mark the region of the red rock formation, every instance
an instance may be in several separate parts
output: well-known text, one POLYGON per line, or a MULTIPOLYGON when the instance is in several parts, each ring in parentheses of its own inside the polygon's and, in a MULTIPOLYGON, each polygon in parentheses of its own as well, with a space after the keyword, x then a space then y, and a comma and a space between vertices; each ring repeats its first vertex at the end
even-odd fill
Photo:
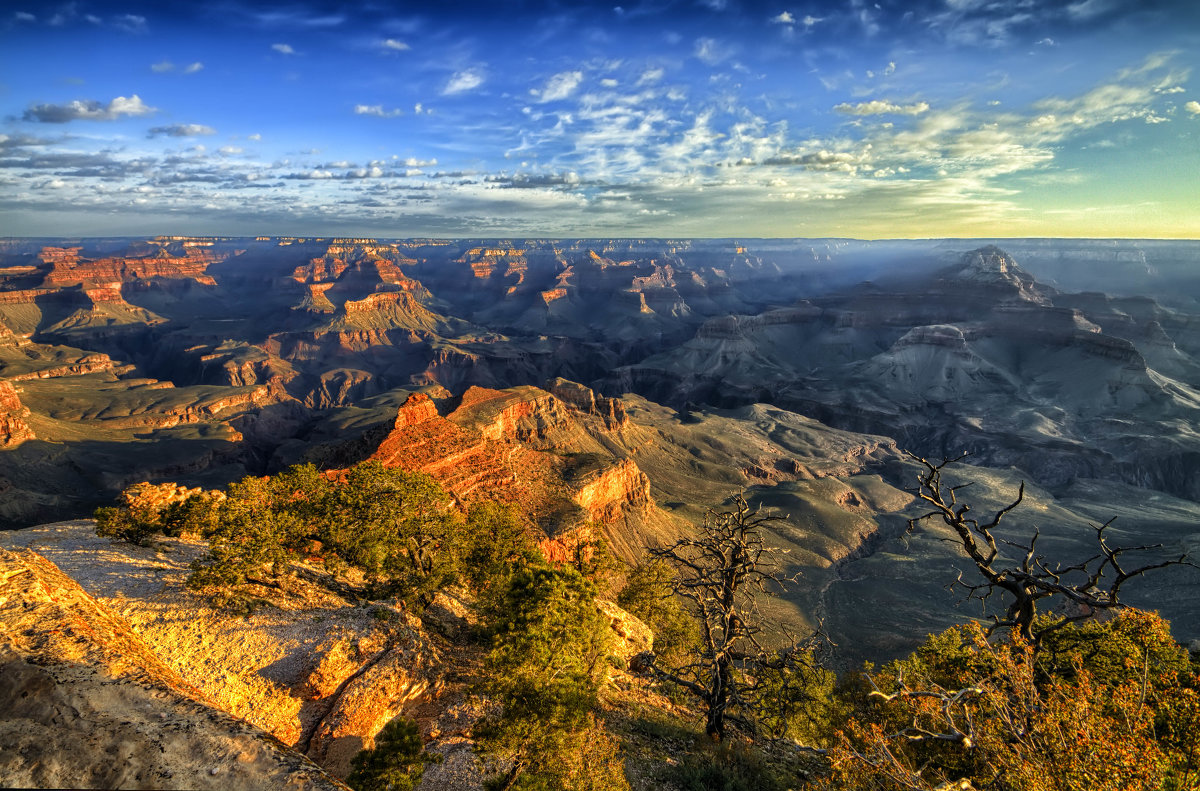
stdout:
POLYGON ((387 465, 430 474, 461 502, 489 499, 518 504, 521 509, 553 534, 551 539, 564 545, 543 547, 549 555, 569 553, 570 535, 559 535, 584 521, 610 523, 626 515, 645 513, 651 505, 649 481, 633 461, 589 453, 579 456, 589 468, 584 474, 568 469, 579 464, 551 451, 580 446, 583 430, 572 418, 566 404, 545 391, 528 386, 499 391, 472 386, 463 396, 460 404, 449 416, 442 417, 430 397, 414 393, 400 409, 391 432, 372 457, 387 465))
POLYGON ((649 479, 631 459, 625 459, 614 466, 606 468, 589 477, 578 489, 573 498, 586 512, 590 521, 605 523, 614 521, 624 512, 631 509, 645 510, 651 503, 649 479))
POLYGON ((428 473, 435 478, 460 501, 491 497, 510 502, 517 501, 514 490, 516 478, 506 464, 500 449, 490 444, 479 432, 462 427, 442 417, 429 397, 420 393, 411 395, 399 410, 393 430, 371 458, 382 461, 387 466, 428 473))
POLYGON ((58 365, 51 364, 46 367, 31 371, 9 375, 5 378, 11 382, 37 379, 44 379, 87 374, 108 371, 118 374, 129 370, 128 366, 117 367, 107 354, 99 353, 86 353, 69 363, 58 365))
POLYGON ((537 388, 525 386, 501 390, 494 390, 473 386, 463 394, 459 407, 447 418, 460 425, 470 426, 492 441, 508 438, 523 441, 536 439, 543 440, 555 429, 565 429, 570 420, 563 404, 550 394, 537 388))
POLYGON ((118 256, 93 259, 83 258, 79 255, 81 248, 65 248, 45 247, 37 257, 49 268, 43 279, 43 287, 56 288, 79 284, 119 284, 124 282, 154 278, 190 278, 209 285, 215 283, 205 272, 211 264, 227 259, 234 251, 219 252, 204 246, 183 246, 184 255, 175 255, 153 242, 147 244, 153 253, 147 256, 127 257, 118 256))
POLYGON ((583 385, 557 376, 546 384, 550 393, 576 410, 585 414, 598 415, 604 419, 606 427, 610 430, 617 430, 627 425, 630 420, 620 399, 597 396, 593 390, 583 385))
POLYGON ((17 445, 26 440, 35 438, 34 432, 23 419, 29 415, 29 411, 21 402, 15 389, 8 381, 0 380, 0 447, 9 447, 17 445))

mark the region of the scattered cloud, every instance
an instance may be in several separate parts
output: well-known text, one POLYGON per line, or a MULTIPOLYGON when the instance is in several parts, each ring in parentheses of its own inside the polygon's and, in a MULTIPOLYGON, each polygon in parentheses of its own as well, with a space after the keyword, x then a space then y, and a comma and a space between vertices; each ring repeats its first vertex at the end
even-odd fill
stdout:
POLYGON ((559 101, 565 99, 571 95, 583 80, 583 73, 579 71, 570 71, 556 74, 549 79, 541 91, 531 89, 531 94, 538 98, 539 102, 559 101))
POLYGON ((285 28, 296 29, 326 29, 340 26, 346 21, 346 17, 340 14, 313 15, 309 13, 302 6, 278 10, 264 11, 250 11, 251 20, 261 27, 281 29, 285 28))
POLYGON ((78 100, 65 104, 40 104, 29 107, 22 116, 22 120, 46 123, 64 123, 76 120, 86 120, 109 121, 125 116, 137 117, 154 114, 158 109, 145 105, 138 95, 134 94, 129 97, 118 96, 106 104, 96 100, 78 100))
POLYGON ((174 72, 178 69, 185 75, 194 74, 204 69, 204 64, 201 62, 194 62, 180 69, 176 64, 168 60, 164 60, 150 65, 150 68, 153 72, 162 74, 174 72))
POLYGON ((1190 100, 1184 105, 1184 109, 1190 114, 1200 116, 1200 102, 1194 100, 1190 100))
POLYGON ((732 47, 709 37, 702 37, 695 40, 693 51, 695 57, 709 66, 715 66, 731 57, 734 51, 732 47))
POLYGON ((247 136, 247 139, 253 141, 261 141, 263 136, 259 133, 255 133, 247 136))
POLYGON ((401 51, 407 51, 411 49, 410 45, 402 41, 388 37, 380 42, 380 47, 385 50, 398 52, 401 51))
POLYGON ((275 43, 271 45, 271 49, 283 55, 293 55, 297 53, 292 46, 286 43, 275 43))
POLYGON ((1084 20, 1093 18, 1109 12, 1114 9, 1115 3, 1111 0, 1081 0, 1081 2, 1077 2, 1067 5, 1066 9, 1068 14, 1074 19, 1084 20))
POLYGON ((13 21, 27 23, 33 23, 37 21, 36 16, 30 13, 22 11, 14 12, 13 21))
POLYGON ((148 32, 148 26, 146 17, 134 14, 122 14, 113 17, 111 23, 113 27, 131 33, 142 34, 148 32))
POLYGON ((485 80, 485 75, 483 69, 476 67, 472 67, 453 74, 442 91, 442 95, 453 95, 470 91, 482 85, 485 80))
POLYGON ((775 24, 792 25, 796 24, 796 19, 790 12, 785 10, 776 16, 770 18, 770 22, 775 24))
POLYGON ((857 116, 865 116, 886 114, 915 116, 927 112, 931 106, 925 102, 919 102, 908 105, 901 105, 885 100, 873 100, 857 104, 843 103, 836 105, 833 109, 840 113, 857 116))
POLYGON ((173 125, 154 127, 149 130, 147 136, 152 138, 160 136, 179 137, 207 136, 216 134, 216 130, 210 126, 199 124, 175 124, 173 125))
POLYGON ((402 114, 401 110, 397 108, 387 110, 381 105, 372 105, 356 104, 353 111, 357 115, 365 115, 383 118, 389 118, 396 117, 402 114))
POLYGON ((665 75, 665 69, 659 67, 647 69, 641 74, 637 82, 638 86, 648 85, 656 83, 662 80, 665 75))

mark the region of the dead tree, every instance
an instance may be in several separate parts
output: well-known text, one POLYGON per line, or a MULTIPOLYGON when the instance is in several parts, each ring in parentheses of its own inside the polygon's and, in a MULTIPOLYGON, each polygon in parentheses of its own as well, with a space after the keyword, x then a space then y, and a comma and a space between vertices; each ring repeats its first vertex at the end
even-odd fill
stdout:
POLYGON ((1116 609, 1125 606, 1119 599, 1120 590, 1128 580, 1153 570, 1180 565, 1196 566, 1186 555, 1139 564, 1128 561, 1164 547, 1160 544, 1129 547, 1111 547, 1105 533, 1116 518, 1099 525, 1090 525, 1096 532, 1097 552, 1081 562, 1065 564, 1048 560, 1036 547, 1041 532, 1036 528, 1026 542, 1001 539, 996 531, 1002 519, 1024 501, 1024 481, 1020 485, 1016 498, 998 510, 986 522, 974 517, 969 504, 960 502, 958 493, 972 484, 948 485, 942 481, 942 469, 964 458, 967 454, 935 464, 919 456, 907 454, 925 468, 918 475, 917 497, 934 507, 929 512, 907 522, 910 533, 923 520, 938 517, 956 533, 958 543, 984 581, 975 583, 965 581, 960 573, 955 585, 967 590, 967 598, 987 601, 997 590, 1006 595, 1008 602, 1003 616, 993 615, 988 634, 1004 628, 1015 630, 1035 647, 1040 636, 1070 623, 1090 617, 1099 611, 1116 609), (1038 602, 1053 597, 1068 600, 1076 605, 1078 612, 1035 630, 1038 602), (1000 546, 1008 547, 1018 557, 1014 562, 1001 554, 1000 546))
POLYGON ((734 723, 750 734, 756 731, 754 714, 760 709, 763 676, 770 671, 792 677, 812 668, 811 657, 818 640, 794 641, 772 651, 765 645, 769 633, 759 619, 757 597, 778 591, 795 578, 785 575, 778 560, 785 552, 764 543, 763 526, 784 518, 752 509, 741 496, 735 496, 733 510, 725 512, 708 511, 698 535, 680 539, 666 548, 650 549, 650 554, 671 564, 678 574, 674 587, 699 625, 699 647, 677 667, 665 670, 649 660, 649 669, 657 676, 679 685, 699 700, 705 712, 707 735, 718 742, 725 737, 727 723, 734 723))

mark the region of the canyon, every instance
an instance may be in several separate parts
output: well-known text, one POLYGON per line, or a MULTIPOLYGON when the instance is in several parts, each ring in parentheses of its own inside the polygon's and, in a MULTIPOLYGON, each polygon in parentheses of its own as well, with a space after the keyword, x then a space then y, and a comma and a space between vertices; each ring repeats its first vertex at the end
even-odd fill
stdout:
MULTIPOLYGON (((626 561, 702 519, 705 511, 739 493, 788 515, 778 536, 810 581, 787 599, 793 621, 840 623, 836 594, 893 549, 913 511, 911 452, 934 459, 971 453, 961 475, 980 478, 979 496, 1001 498, 1024 479, 1056 509, 1048 523, 1016 516, 1015 528, 1068 533, 1105 513, 1123 511, 1131 491, 1147 502, 1171 501, 1169 522, 1150 508, 1129 518, 1131 535, 1150 529, 1177 548, 1193 540, 1185 516, 1199 509, 1200 310, 1191 274, 1200 246, 1190 243, 1090 240, 414 240, 159 237, 147 239, 2 240, 0 247, 0 517, 9 528, 87 515, 138 481, 168 481, 209 488, 304 461, 339 468, 370 458, 433 474, 461 501, 496 499, 517 504, 552 542, 596 527, 626 561)), ((1179 627, 1200 637, 1200 613, 1172 613, 1179 627)), ((906 602, 918 578, 886 586, 895 602, 906 602)), ((953 552, 916 560, 954 568, 953 552)), ((938 611, 954 618, 952 600, 938 611)))
MULTIPOLYGON (((307 461, 333 471, 369 459, 434 477, 463 509, 483 500, 515 504, 549 558, 566 559, 580 542, 601 538, 626 563, 685 533, 736 494, 783 517, 769 533, 799 584, 761 604, 765 614, 799 632, 822 623, 844 665, 902 655, 928 634, 982 613, 945 590, 967 566, 937 525, 907 526, 924 512, 914 496, 918 457, 967 457, 948 470, 980 512, 1001 507, 1025 484, 1025 500, 1006 523, 1016 539, 1039 532, 1041 547, 1065 563, 1091 555, 1094 525, 1116 517, 1110 539, 1123 545, 1161 545, 1164 557, 1200 550, 1200 283, 1194 278, 1200 243, 1093 240, 411 240, 161 237, 148 239, 0 240, 0 499, 6 581, 42 574, 72 610, 122 627, 120 640, 152 643, 137 682, 169 689, 180 707, 216 707, 261 728, 253 761, 297 761, 261 746, 279 741, 344 777, 349 759, 392 716, 440 696, 439 655, 454 649, 391 603, 365 622, 352 604, 297 586, 279 619, 240 633, 209 612, 192 614, 220 648, 208 669, 202 642, 184 651, 186 623, 162 623, 161 614, 192 606, 178 583, 198 544, 173 538, 165 554, 113 546, 91 535, 87 516, 137 483, 203 490, 307 461), (88 574, 99 559, 149 581, 122 589, 88 574), (254 668, 235 668, 239 651, 256 655, 254 668), (346 628, 324 639, 333 621, 346 628)), ((1200 640, 1200 572, 1180 567, 1129 586, 1129 602, 1160 610, 1184 642, 1200 640)), ((429 771, 452 771, 463 730, 443 706, 422 725, 445 735, 446 764, 429 771)), ((6 661, 36 667, 44 650, 18 646, 6 661)))

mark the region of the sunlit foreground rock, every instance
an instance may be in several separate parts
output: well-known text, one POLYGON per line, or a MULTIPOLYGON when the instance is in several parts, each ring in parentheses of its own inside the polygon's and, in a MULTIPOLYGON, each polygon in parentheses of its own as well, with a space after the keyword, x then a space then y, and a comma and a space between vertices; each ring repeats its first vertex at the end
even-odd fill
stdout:
POLYGON ((6 787, 85 788, 340 789, 345 787, 307 759, 258 728, 215 708, 203 693, 162 662, 138 635, 51 563, 33 552, 0 550, 0 724, 0 785, 6 787))
MULTIPOLYGON (((368 608, 354 605, 316 584, 291 577, 248 589, 258 605, 250 615, 240 614, 213 606, 206 597, 185 587, 189 561, 205 549, 200 540, 166 539, 155 549, 110 542, 94 535, 92 521, 78 521, 43 526, 0 536, 2 546, 35 550, 21 555, 58 581, 54 584, 74 592, 59 609, 71 616, 76 600, 102 613, 104 622, 128 639, 111 645, 111 662, 131 662, 125 656, 143 656, 199 698, 258 728, 342 778, 350 772, 350 761, 359 750, 373 745, 373 737, 390 718, 433 695, 440 683, 441 655, 420 629, 420 622, 397 607, 377 603, 368 608)), ((15 614, 0 618, 0 632, 6 635, 29 634, 28 640, 45 640, 56 630, 55 621, 24 615, 18 627, 15 614)), ((64 649, 53 648, 53 656, 72 656, 64 649)), ((196 755, 214 754, 196 748, 196 755)))

